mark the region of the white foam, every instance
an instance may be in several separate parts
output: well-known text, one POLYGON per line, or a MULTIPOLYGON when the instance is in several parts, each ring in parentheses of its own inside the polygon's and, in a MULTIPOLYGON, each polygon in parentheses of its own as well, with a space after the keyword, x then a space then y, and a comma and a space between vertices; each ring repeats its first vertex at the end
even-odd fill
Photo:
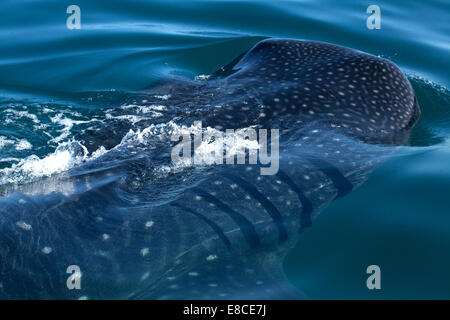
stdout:
POLYGON ((14 144, 14 141, 7 138, 3 136, 0 136, 0 150, 6 146, 9 145, 14 144))
MULTIPOLYGON (((131 130, 124 136, 119 144, 114 149, 124 147, 136 153, 140 150, 146 150, 155 148, 155 143, 168 146, 172 145, 171 136, 187 135, 223 137, 223 139, 202 140, 199 146, 195 151, 193 158, 202 159, 201 163, 195 163, 188 158, 176 163, 170 162, 156 170, 162 174, 183 170, 190 167, 214 165, 215 152, 221 150, 226 146, 227 155, 238 155, 250 149, 260 149, 257 141, 247 140, 244 129, 238 130, 231 134, 220 131, 210 127, 203 128, 200 123, 191 126, 179 125, 172 121, 166 123, 153 125, 141 130, 135 131, 131 130)), ((95 120, 83 121, 71 120, 60 113, 51 118, 51 121, 64 126, 61 135, 52 139, 59 144, 54 152, 42 158, 32 155, 19 161, 8 168, 0 169, 0 184, 21 184, 31 182, 43 177, 47 177, 67 171, 87 161, 98 158, 109 151, 102 146, 90 155, 85 146, 75 140, 62 143, 58 141, 68 136, 73 125, 77 123, 85 123, 95 120)), ((27 140, 20 140, 15 149, 27 150, 33 147, 27 140)), ((138 116, 125 115, 124 117, 132 122, 139 120, 138 116)), ((0 136, 0 147, 12 142, 0 136)), ((164 108, 162 106, 155 107, 164 108)), ((148 106, 154 108, 155 106, 148 106)))
POLYGON ((38 117, 34 114, 30 114, 29 112, 25 111, 19 111, 12 109, 7 109, 3 111, 14 115, 16 119, 25 118, 31 119, 34 123, 39 123, 39 121, 38 117))
POLYGON ((144 147, 150 143, 154 139, 170 141, 172 135, 176 137, 188 135, 194 135, 198 136, 202 134, 204 138, 196 149, 192 158, 182 158, 175 163, 171 163, 160 167, 160 171, 166 173, 179 171, 189 167, 214 165, 217 152, 222 152, 226 147, 227 156, 232 156, 245 155, 246 150, 256 150, 260 148, 258 141, 246 139, 246 128, 236 130, 232 133, 226 133, 210 127, 203 128, 200 123, 195 124, 188 127, 184 125, 181 126, 170 120, 168 123, 162 124, 152 125, 142 130, 135 131, 131 130, 125 135, 121 142, 117 147, 123 146, 144 147), (218 139, 205 140, 207 136, 222 137, 218 139), (191 160, 195 159, 201 159, 200 163, 195 163, 191 160))
POLYGON ((25 139, 22 139, 16 144, 15 149, 19 151, 24 150, 29 150, 33 148, 32 144, 25 139))
POLYGON ((0 158, 0 162, 18 162, 22 159, 11 157, 7 157, 9 158, 0 158))
POLYGON ((142 120, 144 120, 144 118, 139 116, 133 115, 129 115, 113 116, 109 114, 106 114, 106 119, 113 119, 126 120, 133 124, 134 124, 142 120))
POLYGON ((50 141, 55 143, 59 143, 66 139, 70 136, 70 132, 73 126, 75 125, 92 122, 93 121, 98 121, 95 119, 93 119, 89 121, 75 120, 68 118, 62 113, 57 113, 54 117, 50 117, 51 122, 55 124, 57 124, 62 126, 64 127, 58 131, 62 133, 60 135, 50 140, 50 141))
POLYGON ((163 100, 167 100, 172 96, 169 94, 165 94, 167 95, 155 95, 156 98, 163 100))
POLYGON ((0 185, 7 184, 20 184, 30 182, 42 177, 46 177, 66 171, 86 161, 94 159, 107 152, 103 146, 89 156, 86 147, 74 140, 59 144, 55 151, 43 158, 33 155, 20 160, 17 164, 13 164, 11 167, 2 169, 0 171, 0 185))
POLYGON ((92 153, 90 157, 90 160, 95 159, 103 155, 109 151, 103 146, 101 146, 101 147, 92 153))
MULTIPOLYGON (((154 118, 163 116, 164 115, 158 111, 163 111, 167 109, 167 107, 163 105, 151 105, 145 106, 130 104, 132 105, 125 105, 120 108, 124 110, 131 109, 135 109, 138 113, 142 114, 149 115, 154 118)), ((125 116, 112 117, 114 116, 109 115, 109 118, 122 118, 125 116)), ((132 117, 132 115, 129 116, 132 117)))
POLYGON ((201 80, 199 81, 206 80, 209 78, 210 78, 211 75, 207 75, 201 74, 203 75, 199 75, 195 76, 195 80, 201 80))
POLYGON ((32 149, 32 144, 25 139, 15 140, 9 139, 3 136, 0 136, 0 150, 9 145, 14 145, 14 148, 18 151, 27 150, 32 149))

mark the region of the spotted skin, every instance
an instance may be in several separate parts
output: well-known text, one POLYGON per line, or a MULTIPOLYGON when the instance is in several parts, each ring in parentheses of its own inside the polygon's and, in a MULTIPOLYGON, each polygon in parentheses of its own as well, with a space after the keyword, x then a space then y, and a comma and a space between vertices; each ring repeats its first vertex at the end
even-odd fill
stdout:
MULTIPOLYGON (((330 202, 349 193, 364 181, 369 173, 396 149, 392 146, 406 142, 410 130, 419 117, 419 111, 409 82, 394 64, 386 60, 350 49, 324 43, 281 39, 269 39, 261 42, 206 81, 196 82, 183 80, 161 83, 128 98, 131 103, 155 93, 168 95, 168 109, 161 122, 176 118, 179 123, 188 125, 199 119, 204 125, 222 129, 253 127, 280 129, 280 169, 276 175, 261 176, 259 165, 226 165, 176 172, 163 176, 152 175, 149 170, 170 162, 171 143, 168 137, 160 133, 147 142, 148 146, 135 155, 134 145, 120 146, 92 162, 73 169, 67 174, 51 177, 6 191, 0 201, 0 298, 137 299, 298 299, 302 295, 287 282, 282 271, 283 258, 299 239, 301 233, 330 202), (82 271, 82 290, 68 290, 66 268, 77 264, 82 271)), ((115 121, 110 127, 120 138, 97 129, 84 138, 89 148, 94 148, 106 138, 113 147, 130 127, 115 121)), ((143 121, 135 126, 145 128, 150 123, 143 121)))
POLYGON ((254 118, 246 116, 245 107, 232 105, 225 109, 226 115, 219 110, 211 116, 220 126, 233 127, 233 122, 239 118, 239 125, 263 124, 279 116, 301 116, 325 123, 331 129, 366 142, 390 144, 404 142, 408 132, 418 119, 419 111, 411 85, 397 66, 388 60, 350 49, 334 45, 317 42, 270 39, 260 42, 232 67, 236 72, 218 82, 223 82, 228 94, 233 95, 244 90, 248 98, 260 97, 261 106, 254 118), (236 109, 242 110, 239 114, 236 109))

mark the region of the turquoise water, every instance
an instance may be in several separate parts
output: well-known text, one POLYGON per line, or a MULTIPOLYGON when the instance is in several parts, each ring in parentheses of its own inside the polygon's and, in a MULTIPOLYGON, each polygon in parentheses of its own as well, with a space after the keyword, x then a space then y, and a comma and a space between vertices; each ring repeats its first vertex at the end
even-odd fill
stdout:
MULTIPOLYGON (((179 75, 191 78, 212 73, 261 40, 270 37, 281 37, 323 41, 350 47, 392 60, 406 73, 414 87, 423 117, 412 133, 409 153, 395 156, 372 173, 364 185, 346 197, 335 202, 320 215, 285 261, 285 270, 289 279, 311 299, 450 298, 450 96, 449 23, 450 3, 444 0, 420 1, 272 1, 76 1, 81 10, 81 30, 66 29, 66 7, 72 3, 61 1, 4 1, 0 4, 0 121, 0 168, 9 168, 32 154, 42 158, 52 153, 59 144, 77 135, 77 123, 96 119, 98 107, 104 107, 121 96, 122 92, 144 88, 153 82, 171 75, 179 75), (382 274, 381 290, 367 290, 365 268, 372 264, 380 265, 382 274), (366 7, 376 3, 381 9, 381 30, 369 30, 366 26, 366 7)), ((15 176, 7 179, 21 179, 15 176)))

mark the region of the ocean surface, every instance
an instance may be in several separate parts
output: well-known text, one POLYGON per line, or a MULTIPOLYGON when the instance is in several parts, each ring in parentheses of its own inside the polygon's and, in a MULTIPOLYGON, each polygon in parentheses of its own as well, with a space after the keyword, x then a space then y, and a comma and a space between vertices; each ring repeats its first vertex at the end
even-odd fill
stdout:
POLYGON ((159 97, 160 106, 138 110, 131 116, 123 110, 115 111, 117 104, 127 93, 144 88, 162 79, 173 76, 201 79, 221 68, 260 40, 276 37, 322 41, 353 48, 391 60, 403 70, 414 88, 423 115, 413 131, 406 152, 393 156, 370 175, 368 181, 349 195, 332 203, 313 223, 312 227, 302 234, 297 245, 286 258, 284 266, 289 281, 311 299, 450 299, 450 58, 450 2, 445 0, 415 1, 322 1, 318 0, 296 1, 145 1, 141 0, 97 1, 78 0, 74 3, 65 1, 3 0, 0 4, 0 188, 5 190, 63 172, 102 155, 116 143, 92 150, 79 141, 81 134, 108 116, 131 122, 164 117, 164 97, 159 97), (381 10, 381 30, 366 28, 367 6, 377 4, 381 10), (381 290, 368 290, 366 267, 377 264, 381 270, 381 290), (68 29, 66 8, 73 3, 81 7, 81 29, 68 29))

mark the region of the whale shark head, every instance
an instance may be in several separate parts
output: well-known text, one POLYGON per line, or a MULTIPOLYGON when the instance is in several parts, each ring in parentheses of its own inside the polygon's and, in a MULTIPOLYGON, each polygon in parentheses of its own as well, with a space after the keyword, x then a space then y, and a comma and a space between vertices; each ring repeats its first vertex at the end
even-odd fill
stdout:
POLYGON ((88 149, 95 149, 100 145, 110 145, 106 153, 63 174, 3 190, 4 197, 0 199, 0 298, 70 298, 227 299, 300 298, 301 294, 287 282, 282 270, 283 258, 299 239, 301 233, 330 202, 347 194, 363 182, 371 171, 408 139, 408 134, 418 119, 419 111, 412 88, 403 73, 390 61, 351 49, 325 43, 282 39, 269 39, 261 42, 204 81, 168 80, 128 96, 124 106, 108 111, 109 116, 95 128, 84 131, 83 139, 88 149), (171 157, 173 142, 170 138, 175 130, 190 131, 197 120, 216 133, 235 128, 279 129, 279 167, 274 174, 261 176, 259 163, 174 166, 171 157), (145 107, 154 109, 155 95, 166 95, 164 115, 135 122, 131 128, 129 117, 137 115, 145 107), (82 284, 80 290, 69 290, 66 285, 67 267, 77 265, 81 271, 82 284))
POLYGON ((370 142, 383 144, 404 143, 412 126, 416 123, 419 117, 419 110, 412 87, 399 68, 388 60, 355 50, 321 42, 287 40, 283 39, 269 39, 260 42, 239 59, 214 75, 219 78, 226 75, 214 84, 230 95, 241 96, 246 104, 232 104, 231 108, 226 109, 231 118, 219 111, 212 115, 219 126, 228 125, 259 124, 289 115, 294 122, 303 117, 306 121, 320 121, 331 129, 364 142, 370 142), (262 106, 256 120, 249 117, 252 99, 259 100, 262 106))

